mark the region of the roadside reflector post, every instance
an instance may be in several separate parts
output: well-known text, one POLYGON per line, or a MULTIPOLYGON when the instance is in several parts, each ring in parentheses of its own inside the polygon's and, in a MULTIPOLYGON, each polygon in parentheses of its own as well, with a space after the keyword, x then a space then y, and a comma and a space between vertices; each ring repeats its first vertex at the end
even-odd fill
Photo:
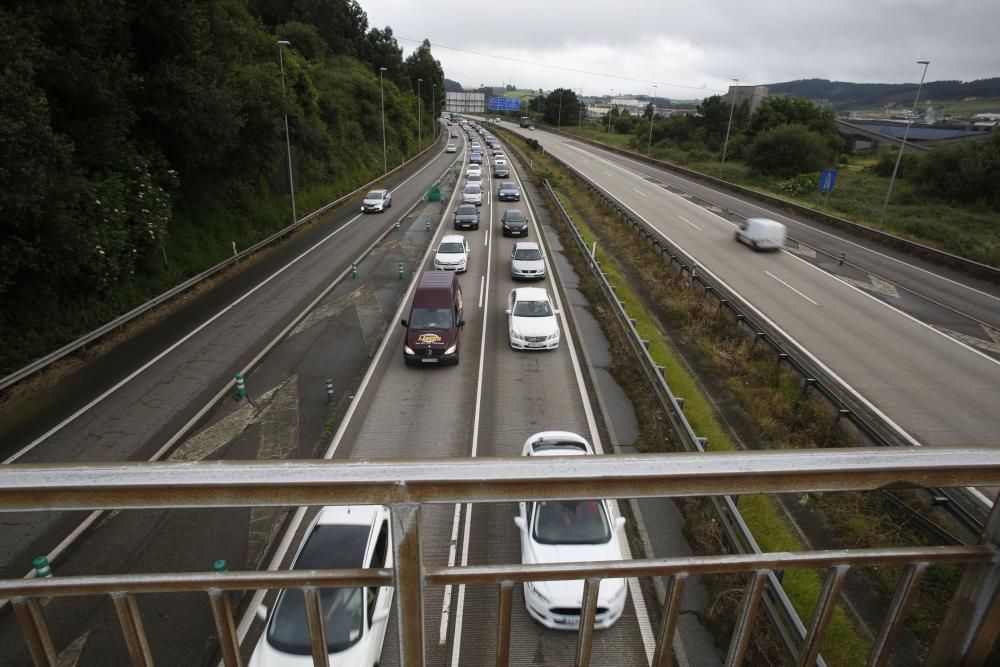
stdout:
POLYGON ((405 278, 404 277, 404 265, 401 261, 398 264, 398 277, 401 279, 405 278))
MULTIPOLYGON (((352 263, 351 272, 351 276, 356 279, 358 275, 358 265, 355 261, 355 263, 352 263)), ((397 230, 398 228, 398 221, 397 223, 397 230)))
POLYGON ((213 561, 212 566, 212 571, 218 573, 227 571, 227 561, 223 559, 213 561))
POLYGON ((395 223, 395 230, 398 231, 400 230, 400 220, 397 219, 395 223))
POLYGON ((237 398, 245 398, 247 394, 245 386, 245 381, 242 373, 236 373, 235 377, 235 381, 237 398))
POLYGON ((36 578, 45 578, 50 577, 53 575, 47 556, 40 556, 33 559, 32 563, 34 568, 36 578))
POLYGON ((838 262, 838 265, 842 266, 844 264, 845 258, 845 253, 841 252, 838 262))
POLYGON ((430 232, 431 230, 431 223, 429 219, 425 220, 425 225, 426 231, 430 232))
POLYGON ((326 392, 328 405, 332 405, 334 402, 334 394, 333 383, 331 378, 326 378, 325 381, 326 392))

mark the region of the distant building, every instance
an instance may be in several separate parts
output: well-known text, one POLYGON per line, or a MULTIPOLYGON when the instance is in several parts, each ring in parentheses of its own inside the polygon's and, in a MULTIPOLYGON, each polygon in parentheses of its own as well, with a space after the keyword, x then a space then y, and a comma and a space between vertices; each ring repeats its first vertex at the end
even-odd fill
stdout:
POLYGON ((726 98, 727 104, 738 106, 745 101, 749 101, 750 111, 752 114, 769 95, 769 90, 767 86, 730 86, 726 98))

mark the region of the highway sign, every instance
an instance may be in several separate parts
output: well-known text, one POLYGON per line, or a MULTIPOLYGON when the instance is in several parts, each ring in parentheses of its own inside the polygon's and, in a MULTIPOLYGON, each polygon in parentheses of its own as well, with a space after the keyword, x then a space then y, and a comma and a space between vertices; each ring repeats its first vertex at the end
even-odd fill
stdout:
POLYGON ((520 98, 499 96, 493 96, 488 98, 488 109, 499 111, 519 111, 521 107, 521 102, 520 98))
POLYGON ((828 192, 833 191, 837 176, 837 171, 833 169, 826 169, 822 172, 819 184, 819 191, 824 192, 828 192))

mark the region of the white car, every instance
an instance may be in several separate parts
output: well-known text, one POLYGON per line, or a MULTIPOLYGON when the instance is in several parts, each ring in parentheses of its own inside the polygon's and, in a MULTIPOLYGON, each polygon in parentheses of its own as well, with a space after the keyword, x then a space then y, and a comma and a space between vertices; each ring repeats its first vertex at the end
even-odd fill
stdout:
POLYGON ((467 184, 463 190, 462 199, 462 203, 481 205, 482 203, 482 189, 480 185, 474 184, 467 184))
MULTIPOLYGON (((304 542, 294 559, 292 569, 389 568, 393 565, 389 509, 381 505, 355 506, 324 507, 310 525, 304 542)), ((379 663, 392 603, 393 587, 328 588, 320 590, 327 645, 331 664, 370 667, 379 663)), ((279 593, 273 612, 268 616, 266 607, 258 608, 258 616, 267 618, 267 624, 249 662, 249 667, 312 665, 311 644, 303 591, 293 587, 279 593)))
POLYGON ((507 308, 510 344, 513 349, 556 349, 560 342, 560 332, 557 319, 559 311, 554 309, 546 289, 542 288, 514 288, 509 294, 507 308))
POLYGON ((482 188, 482 178, 481 174, 469 174, 466 179, 466 184, 474 184, 478 185, 482 188))
POLYGON ((470 152, 482 152, 482 146, 480 142, 476 141, 471 144, 470 148, 470 152))
POLYGON ((370 191, 365 197, 361 208, 362 212, 381 212, 391 207, 391 195, 389 191, 384 189, 370 191))
POLYGON ((545 277, 545 270, 544 257, 537 243, 531 242, 519 242, 514 244, 511 254, 511 279, 540 279, 545 277))
POLYGON ((466 176, 467 178, 472 175, 477 175, 481 177, 482 175, 482 169, 480 165, 469 165, 466 169, 466 176))
POLYGON ((436 251, 433 261, 434 269, 439 270, 466 272, 470 249, 467 239, 460 235, 446 235, 442 239, 436 251))
POLYGON ((457 148, 456 144, 452 143, 448 143, 446 146, 445 152, 448 153, 455 153, 457 152, 457 148))
MULTIPOLYGON (((569 562, 622 560, 622 555, 617 533, 625 520, 621 516, 613 520, 607 500, 550 500, 519 504, 519 513, 514 520, 520 531, 522 564, 543 564, 569 562)), ((568 581, 528 582, 524 584, 525 605, 530 615, 545 627, 553 629, 578 630, 582 606, 584 582, 580 580, 568 581)), ((586 439, 569 432, 550 431, 534 434, 524 443, 523 456, 584 456, 594 454, 586 439)), ((627 594, 626 581, 619 579, 604 579, 600 584, 594 628, 599 630, 611 627, 623 614, 627 594)))

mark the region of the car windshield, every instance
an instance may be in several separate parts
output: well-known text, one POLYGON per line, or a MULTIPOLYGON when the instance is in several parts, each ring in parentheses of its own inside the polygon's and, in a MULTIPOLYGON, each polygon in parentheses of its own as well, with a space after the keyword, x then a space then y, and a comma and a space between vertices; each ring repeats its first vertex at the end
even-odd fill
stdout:
POLYGON ((540 250, 536 248, 524 248, 514 250, 514 259, 529 261, 542 259, 540 250))
POLYGON ((409 325, 409 329, 418 331, 451 329, 453 321, 451 308, 414 308, 411 314, 409 325))
POLYGON ((524 222, 525 220, 524 214, 519 211, 514 209, 508 210, 505 214, 504 221, 509 222, 524 222))
POLYGON ((464 244, 457 242, 449 242, 447 243, 441 243, 438 249, 438 253, 449 254, 460 254, 465 252, 464 244))
MULTIPOLYGON (((370 529, 363 525, 318 525, 310 536, 293 568, 297 570, 308 569, 358 568, 363 566, 363 557, 370 529)), ((363 588, 320 589, 321 604, 329 653, 341 652, 358 642, 362 637, 365 606, 363 588)), ((308 622, 302 589, 286 589, 279 596, 267 633, 267 642, 279 651, 296 655, 311 655, 311 645, 308 622)))
POLYGON ((469 175, 468 180, 470 181, 477 182, 481 182, 482 179, 481 174, 475 173, 469 175))
POLYGON ((527 300, 517 301, 514 308, 513 315, 521 317, 547 317, 553 314, 548 301, 544 300, 531 301, 527 300))
POLYGON ((534 539, 541 544, 603 544, 608 542, 612 536, 610 525, 601 501, 594 500, 559 500, 535 502, 531 511, 535 514, 534 529, 534 539))
POLYGON ((364 199, 375 200, 381 200, 383 197, 383 191, 378 190, 369 192, 364 199))
POLYGON ((476 207, 473 205, 461 205, 457 211, 457 215, 472 215, 472 216, 476 215, 477 211, 476 207))
POLYGON ((516 184, 509 183, 501 184, 501 190, 506 191, 516 192, 518 189, 516 184))
POLYGON ((480 186, 478 185, 471 184, 466 186, 465 191, 464 189, 465 194, 480 194, 480 186))

